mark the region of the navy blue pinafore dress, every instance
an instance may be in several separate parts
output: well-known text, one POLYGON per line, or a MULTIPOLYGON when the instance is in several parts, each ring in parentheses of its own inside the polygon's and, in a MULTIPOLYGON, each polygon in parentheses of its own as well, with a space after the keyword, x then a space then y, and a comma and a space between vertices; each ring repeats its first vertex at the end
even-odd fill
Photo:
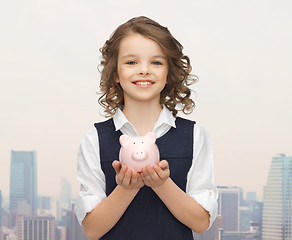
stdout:
MULTIPOLYGON (((190 229, 176 219, 150 187, 144 186, 140 190, 116 225, 100 239, 105 240, 192 240, 193 238, 191 229, 190 229)), ((160 153, 160 159, 168 161, 170 169, 170 178, 184 191, 186 191, 187 175, 192 164, 193 154, 193 129, 195 122, 178 117, 176 119, 176 128, 172 128, 164 135, 156 140, 160 153)), ((115 175, 115 171, 112 166, 112 162, 119 159, 119 152, 120 148, 119 137, 123 134, 119 131, 115 131, 113 120, 109 120, 94 124, 98 132, 100 151, 100 161, 102 170, 105 174, 106 186, 106 193, 107 197, 113 191, 116 186, 115 175)))

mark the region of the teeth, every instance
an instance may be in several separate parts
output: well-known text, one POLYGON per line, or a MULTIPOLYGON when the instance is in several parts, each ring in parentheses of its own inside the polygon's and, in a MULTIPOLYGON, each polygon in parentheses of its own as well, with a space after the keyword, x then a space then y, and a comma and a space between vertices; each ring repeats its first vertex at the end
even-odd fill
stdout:
POLYGON ((152 83, 150 82, 136 82, 137 85, 150 85, 152 83))

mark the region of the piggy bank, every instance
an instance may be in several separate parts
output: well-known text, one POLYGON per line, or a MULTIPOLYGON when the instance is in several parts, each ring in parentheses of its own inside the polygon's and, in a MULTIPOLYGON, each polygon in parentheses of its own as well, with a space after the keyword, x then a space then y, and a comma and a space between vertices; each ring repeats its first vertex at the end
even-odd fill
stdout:
POLYGON ((119 154, 119 159, 122 165, 125 165, 130 168, 138 172, 141 172, 142 168, 146 166, 151 166, 158 162, 160 157, 159 151, 157 145, 155 144, 156 138, 155 134, 153 132, 149 132, 144 136, 135 137, 131 137, 127 135, 121 135, 119 140, 121 145, 121 148, 119 154))

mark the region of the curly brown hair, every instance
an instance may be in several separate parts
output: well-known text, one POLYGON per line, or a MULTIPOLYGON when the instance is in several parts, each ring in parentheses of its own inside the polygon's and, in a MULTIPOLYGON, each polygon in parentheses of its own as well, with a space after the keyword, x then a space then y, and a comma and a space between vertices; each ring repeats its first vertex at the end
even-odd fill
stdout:
POLYGON ((168 70, 167 83, 160 94, 160 104, 165 106, 172 112, 173 116, 176 116, 178 111, 177 107, 186 114, 188 114, 192 112, 195 106, 194 101, 190 98, 191 92, 188 86, 196 82, 198 78, 190 73, 192 69, 190 63, 190 59, 182 53, 183 47, 171 34, 169 30, 158 23, 144 16, 133 18, 118 27, 100 50, 102 54, 102 60, 100 66, 102 67, 101 74, 100 88, 102 96, 97 100, 101 106, 105 108, 106 116, 113 116, 118 108, 124 105, 123 90, 120 85, 115 80, 117 77, 117 62, 119 50, 119 47, 121 40, 131 33, 137 33, 158 43, 163 50, 167 58, 168 70))

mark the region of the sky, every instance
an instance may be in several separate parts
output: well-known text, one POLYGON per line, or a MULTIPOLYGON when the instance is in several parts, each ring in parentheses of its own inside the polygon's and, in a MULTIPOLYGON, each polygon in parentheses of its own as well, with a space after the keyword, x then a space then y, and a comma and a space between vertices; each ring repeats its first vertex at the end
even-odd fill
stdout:
POLYGON ((200 79, 192 88, 196 107, 193 113, 185 117, 194 120, 210 134, 214 149, 215 179, 217 185, 238 186, 247 191, 256 191, 261 201, 272 157, 280 153, 292 156, 292 68, 291 64, 292 48, 292 3, 288 1, 241 0, 159 1, 150 0, 144 1, 82 0, 32 0, 24 1, 2 1, 0 9, 1 36, 0 41, 0 78, 1 84, 0 93, 0 189, 5 197, 9 196, 9 183, 11 150, 37 151, 38 179, 38 194, 57 196, 60 192, 61 178, 65 178, 71 182, 74 196, 78 194, 79 184, 76 179, 77 153, 81 138, 96 122, 105 120, 101 108, 97 103, 99 87, 99 74, 97 69, 100 59, 99 49, 110 36, 117 26, 134 17, 143 15, 152 18, 168 28, 176 39, 184 46, 184 54, 190 57, 193 71, 200 79))

